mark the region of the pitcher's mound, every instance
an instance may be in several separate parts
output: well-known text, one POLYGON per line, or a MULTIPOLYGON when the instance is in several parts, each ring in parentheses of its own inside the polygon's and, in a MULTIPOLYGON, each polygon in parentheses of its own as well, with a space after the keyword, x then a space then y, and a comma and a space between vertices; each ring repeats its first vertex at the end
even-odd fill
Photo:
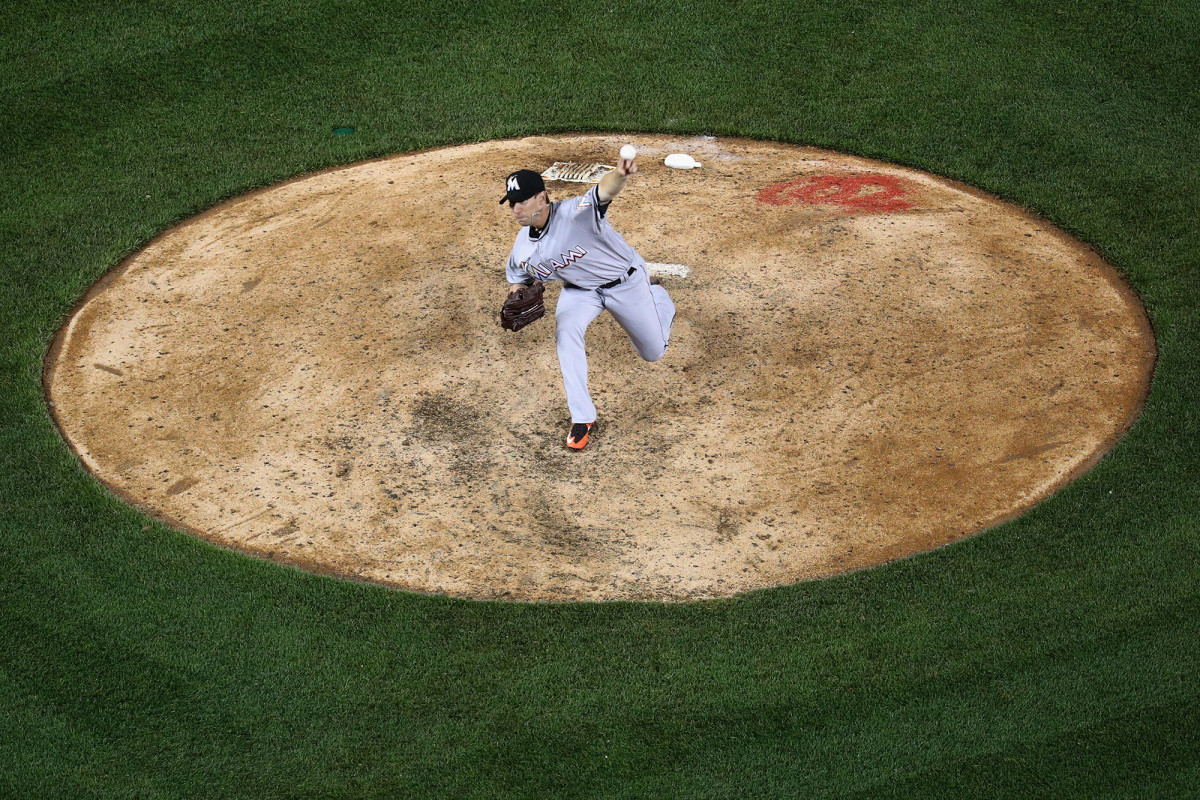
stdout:
MULTIPOLYGON (((59 336, 46 371, 61 430, 92 471, 111 488, 166 520, 218 543, 308 568, 410 589, 484 598, 677 600, 721 596, 850 570, 946 544, 1023 511, 1092 464, 1132 424, 1147 389, 1155 351, 1143 309, 1115 272, 1083 245, 1020 209, 941 178, 830 152, 753 141, 562 135, 478 144, 399 156, 310 176, 230 201, 165 233, 96 286, 59 336), (516 335, 501 331, 496 316, 506 290, 504 267, 516 230, 500 198, 509 171, 567 163, 612 165, 626 140, 638 146, 640 171, 612 206, 608 218, 645 259, 674 269, 662 280, 679 308, 669 351, 660 363, 641 362, 613 319, 605 314, 589 329, 590 383, 601 416, 588 448, 579 454, 563 447, 569 424, 555 352, 553 314, 516 335), (693 155, 703 168, 683 172, 662 165, 672 151, 693 155)), ((584 193, 587 183, 549 181, 552 200, 584 193)))

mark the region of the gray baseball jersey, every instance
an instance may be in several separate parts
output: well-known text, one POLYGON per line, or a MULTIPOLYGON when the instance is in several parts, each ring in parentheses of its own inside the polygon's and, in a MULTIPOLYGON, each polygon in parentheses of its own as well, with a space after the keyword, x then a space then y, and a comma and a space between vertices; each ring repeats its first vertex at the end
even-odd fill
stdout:
POLYGON ((548 221, 539 233, 525 226, 518 234, 506 268, 509 284, 533 281, 561 280, 582 288, 593 288, 625 276, 631 267, 641 266, 645 262, 605 218, 608 204, 600 205, 597 185, 581 196, 551 203, 548 221))

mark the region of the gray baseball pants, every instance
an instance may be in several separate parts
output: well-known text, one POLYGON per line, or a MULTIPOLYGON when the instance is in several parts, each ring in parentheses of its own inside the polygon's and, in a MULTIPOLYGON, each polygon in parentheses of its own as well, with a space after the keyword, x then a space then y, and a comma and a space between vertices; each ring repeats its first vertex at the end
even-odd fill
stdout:
POLYGON ((563 287, 556 308, 556 335, 557 351, 572 423, 589 423, 595 421, 597 413, 587 388, 588 370, 584 339, 587 328, 603 311, 608 310, 628 335, 633 346, 641 358, 648 361, 657 361, 665 354, 676 309, 666 290, 660 285, 651 285, 645 266, 641 264, 623 283, 609 289, 583 289, 563 287))

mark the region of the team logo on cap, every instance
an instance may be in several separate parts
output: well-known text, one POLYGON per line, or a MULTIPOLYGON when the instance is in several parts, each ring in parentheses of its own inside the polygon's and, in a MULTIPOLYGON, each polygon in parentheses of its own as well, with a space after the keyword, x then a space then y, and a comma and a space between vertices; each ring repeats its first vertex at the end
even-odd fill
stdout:
POLYGON ((517 176, 513 175, 514 176, 510 176, 507 182, 507 191, 515 191, 519 190, 519 182, 517 176))

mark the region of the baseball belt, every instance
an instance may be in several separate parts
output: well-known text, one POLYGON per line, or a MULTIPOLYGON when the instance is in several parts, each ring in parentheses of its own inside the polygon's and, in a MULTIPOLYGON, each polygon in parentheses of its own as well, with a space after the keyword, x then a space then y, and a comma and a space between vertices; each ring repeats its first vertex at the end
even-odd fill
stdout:
MULTIPOLYGON (((620 284, 636 271, 636 266, 631 266, 625 275, 619 278, 593 288, 598 289, 610 289, 620 284)), ((562 282, 565 288, 580 290, 584 288, 565 281, 562 282)))

